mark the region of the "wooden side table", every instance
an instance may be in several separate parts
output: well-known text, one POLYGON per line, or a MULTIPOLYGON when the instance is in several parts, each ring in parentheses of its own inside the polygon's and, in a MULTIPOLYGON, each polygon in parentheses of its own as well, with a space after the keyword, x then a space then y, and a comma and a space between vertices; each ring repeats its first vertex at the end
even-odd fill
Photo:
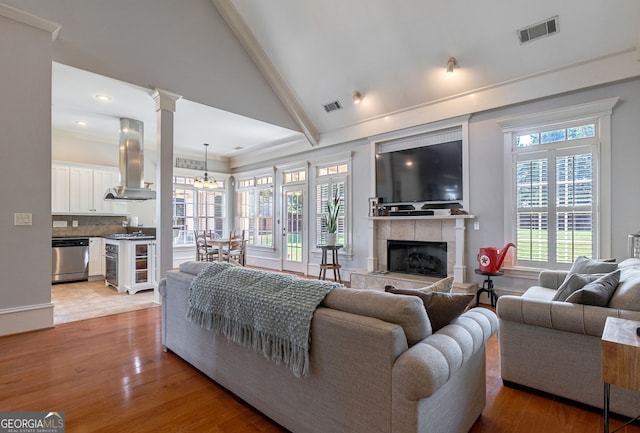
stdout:
MULTIPOLYGON (((640 326, 640 322, 612 317, 607 317, 602 337, 602 379, 604 383, 604 405, 603 409, 604 421, 604 432, 609 433, 609 419, 610 385, 614 385, 640 392, 640 338, 636 331, 640 326)), ((633 422, 636 418, 628 422, 633 422)))
POLYGON ((328 245, 322 244, 316 246, 322 250, 322 255, 320 267, 320 271, 318 279, 326 280, 326 269, 333 270, 334 276, 334 280, 342 284, 340 273, 340 265, 338 259, 338 250, 344 247, 341 245, 328 245), (328 263, 328 256, 327 252, 330 250, 332 253, 332 261, 328 263))

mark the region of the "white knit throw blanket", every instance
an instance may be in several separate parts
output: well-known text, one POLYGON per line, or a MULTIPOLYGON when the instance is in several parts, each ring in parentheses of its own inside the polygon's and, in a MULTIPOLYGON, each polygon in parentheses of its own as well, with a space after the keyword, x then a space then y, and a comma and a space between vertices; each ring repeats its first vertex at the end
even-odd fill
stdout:
POLYGON ((258 352, 277 363, 283 362, 288 365, 296 377, 308 376, 311 319, 315 310, 332 288, 341 286, 341 284, 324 281, 304 279, 290 275, 250 269, 227 263, 212 263, 200 272, 194 279, 190 287, 187 319, 206 329, 211 330, 258 352))

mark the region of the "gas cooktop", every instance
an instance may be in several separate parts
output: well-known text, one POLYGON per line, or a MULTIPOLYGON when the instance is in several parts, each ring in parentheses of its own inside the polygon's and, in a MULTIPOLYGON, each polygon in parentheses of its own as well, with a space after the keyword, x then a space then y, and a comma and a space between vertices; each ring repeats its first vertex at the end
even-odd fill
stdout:
POLYGON ((106 236, 104 236, 108 239, 117 240, 150 240, 155 239, 155 236, 143 234, 144 233, 128 233, 126 234, 114 234, 106 236))

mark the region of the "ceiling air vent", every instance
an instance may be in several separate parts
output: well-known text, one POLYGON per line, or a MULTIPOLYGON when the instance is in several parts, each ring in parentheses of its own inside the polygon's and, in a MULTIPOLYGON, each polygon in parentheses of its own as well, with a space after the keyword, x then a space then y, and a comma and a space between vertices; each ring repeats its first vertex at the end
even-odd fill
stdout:
POLYGON ((324 108, 327 113, 328 112, 334 111, 342 108, 338 100, 335 101, 324 105, 324 108))
POLYGON ((521 44, 527 43, 537 39, 551 35, 556 33, 559 31, 558 22, 558 17, 557 15, 553 17, 546 20, 524 28, 517 30, 517 33, 521 44))

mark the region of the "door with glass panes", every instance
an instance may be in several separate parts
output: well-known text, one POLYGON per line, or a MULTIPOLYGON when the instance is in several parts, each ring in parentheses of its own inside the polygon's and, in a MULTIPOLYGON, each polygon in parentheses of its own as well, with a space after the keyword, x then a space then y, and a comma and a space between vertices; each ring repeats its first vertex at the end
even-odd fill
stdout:
POLYGON ((283 188, 283 222, 282 227, 283 235, 282 250, 283 254, 282 261, 284 270, 296 272, 305 272, 304 258, 305 254, 304 237, 304 223, 303 206, 304 202, 303 185, 290 185, 283 188))

